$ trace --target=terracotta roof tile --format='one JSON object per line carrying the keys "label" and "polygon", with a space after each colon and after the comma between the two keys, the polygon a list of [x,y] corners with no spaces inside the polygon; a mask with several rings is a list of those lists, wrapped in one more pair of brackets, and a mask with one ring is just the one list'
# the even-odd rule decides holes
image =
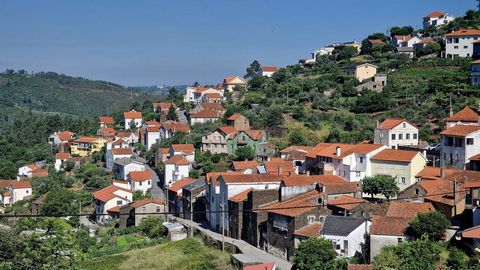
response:
{"label": "terracotta roof tile", "polygon": [[9,185],[10,187],[11,185],[13,189],[23,189],[32,188],[31,183],[28,181],[11,181]]}
{"label": "terracotta roof tile", "polygon": [[450,37],[465,36],[480,36],[480,30],[478,29],[460,29],[460,30],[446,34],[446,37]]}
{"label": "terracotta roof tile", "polygon": [[406,122],[413,126],[415,126],[414,124],[407,121],[406,119],[402,118],[387,118],[381,123],[377,126],[377,128],[384,129],[391,129],[396,127],[404,122]]}
{"label": "terracotta roof tile", "polygon": [[[414,177],[419,178],[423,180],[436,180],[441,178],[441,169],[442,168],[438,167],[427,166]],[[455,172],[459,171],[459,169],[453,168],[443,168],[445,176],[447,176]]]}
{"label": "terracotta roof tile", "polygon": [[395,201],[390,204],[386,216],[390,217],[411,218],[415,217],[417,214],[429,212],[435,210],[432,204],[427,202],[415,202],[399,201]]}
{"label": "terracotta roof tile", "polygon": [[480,239],[480,226],[474,226],[476,227],[472,227],[465,230],[461,231],[461,234],[463,238],[467,238]]}
{"label": "terracotta roof tile", "polygon": [[74,142],[79,143],[92,143],[97,141],[99,139],[95,137],[80,137],[80,138],[74,141]]}
{"label": "terracotta roof tile", "polygon": [[246,190],[239,193],[228,198],[228,200],[235,202],[239,202],[247,200],[248,196],[248,193],[252,191],[253,189],[254,188],[250,188]]}
{"label": "terracotta roof tile", "polygon": [[294,217],[300,215],[309,211],[317,207],[318,203],[314,202],[316,198],[317,199],[321,197],[322,193],[316,190],[311,191],[306,193],[286,200],[281,202],[276,203],[259,208],[257,211],[266,211],[270,213],[274,213],[286,216]]}
{"label": "terracotta roof tile", "polygon": [[70,153],[66,152],[58,152],[57,154],[56,152],[55,158],[58,160],[66,160],[70,159],[71,155],[70,157]]}
{"label": "terracotta roof tile", "polygon": [[106,137],[114,137],[116,132],[115,129],[107,127],[105,128],[100,128],[98,132],[98,135]]}
{"label": "terracotta roof tile", "polygon": [[305,156],[311,158],[315,158],[319,156],[328,157],[332,158],[337,157],[336,154],[337,147],[340,147],[341,152],[347,151],[356,145],[351,144],[333,143],[319,143],[314,147],[312,151],[311,151]]}
{"label": "terracotta roof tile", "polygon": [[181,190],[184,187],[195,182],[196,180],[192,178],[186,177],[183,178],[171,184],[168,188],[170,191],[177,192]]}
{"label": "terracotta roof tile", "polygon": [[112,185],[110,185],[98,191],[92,193],[92,195],[94,198],[103,202],[107,202],[107,201],[116,197],[119,197],[113,193],[117,191],[120,190],[121,190],[125,192],[131,193],[133,192],[127,189]]}
{"label": "terracotta roof tile", "polygon": [[183,153],[187,155],[191,155],[195,153],[195,149],[193,144],[172,144],[171,147],[172,148],[174,152],[179,152]]}
{"label": "terracotta roof tile", "polygon": [[220,111],[225,111],[225,109],[221,103],[203,103],[201,104],[197,105],[205,110],[206,109]]}
{"label": "terracotta roof tile", "polygon": [[280,183],[282,179],[282,178],[276,175],[264,174],[236,174],[220,173],[221,177],[227,184],[232,183],[266,183],[264,182]]}
{"label": "terracotta roof tile", "polygon": [[382,45],[386,43],[385,42],[379,39],[369,39],[369,42],[372,44],[378,45]]}
{"label": "terracotta roof tile", "polygon": [[72,139],[72,137],[76,134],[70,131],[61,131],[57,133],[59,138],[60,138],[60,140],[64,141],[68,141]]}
{"label": "terracotta roof tile", "polygon": [[240,113],[236,113],[232,115],[226,120],[233,121],[243,116],[243,115],[240,114]]}
{"label": "terracotta roof tile", "polygon": [[443,12],[437,11],[435,11],[425,16],[424,18],[428,18],[443,17],[445,14]]}
{"label": "terracotta roof tile", "polygon": [[152,107],[156,110],[160,109],[162,111],[167,111],[172,105],[175,109],[177,108],[176,104],[167,102],[161,102],[157,103],[152,103]]}
{"label": "terracotta roof tile", "polygon": [[266,263],[253,265],[247,266],[244,267],[243,270],[275,270],[275,265],[277,265],[273,262],[269,262],[271,263]]}
{"label": "terracotta roof tile", "polygon": [[134,111],[130,111],[128,112],[124,112],[124,119],[142,119],[142,113],[140,112]]}
{"label": "terracotta roof tile", "polygon": [[152,174],[154,172],[150,171],[131,171],[128,176],[130,177],[128,178],[135,182],[144,182],[142,181],[152,180],[153,177]]}
{"label": "terracotta roof tile", "polygon": [[233,160],[232,165],[235,171],[239,171],[247,169],[252,169],[256,170],[259,164],[257,161],[253,160],[251,161],[234,161]]}
{"label": "terracotta roof tile", "polygon": [[372,224],[370,230],[370,235],[379,235],[400,236],[405,236],[407,228],[409,227],[410,218],[392,217],[374,216],[372,219]]}
{"label": "terracotta roof tile", "polygon": [[340,159],[348,156],[355,153],[358,154],[366,155],[370,153],[383,147],[385,145],[377,144],[361,143],[349,148],[348,150],[344,151],[341,152],[340,156],[334,158]]}
{"label": "terracotta roof tile", "polygon": [[480,130],[480,126],[472,125],[456,125],[454,126],[449,128],[441,132],[440,134],[443,135],[458,137],[465,137],[472,133],[476,132]]}
{"label": "terracotta roof tile", "polygon": [[115,149],[111,149],[112,154],[115,155],[133,155],[133,151],[132,148],[113,148]]}
{"label": "terracotta roof tile", "polygon": [[297,235],[307,237],[318,237],[321,235],[322,225],[323,224],[313,223],[315,224],[310,224],[299,229],[295,230],[294,234]]}
{"label": "terracotta roof tile", "polygon": [[366,201],[360,198],[355,198],[350,196],[342,195],[328,201],[328,205],[331,205],[340,208],[350,210],[354,209],[356,207],[362,203]]}
{"label": "terracotta roof tile", "polygon": [[261,68],[259,68],[263,71],[261,72],[276,72],[278,71],[278,67],[272,66],[261,66]]}
{"label": "terracotta roof tile", "polygon": [[236,135],[238,131],[234,128],[236,127],[230,126],[223,126],[216,128],[221,132],[226,135]]}
{"label": "terracotta roof tile", "polygon": [[187,159],[183,156],[181,155],[176,155],[172,157],[171,157],[164,162],[166,164],[184,165],[189,165],[189,163]]}
{"label": "terracotta roof tile", "polygon": [[295,174],[295,169],[292,162],[291,161],[287,161],[283,159],[279,158],[273,158],[268,161],[264,161],[264,166],[268,174],[277,175],[282,174],[280,175],[286,176]]}
{"label": "terracotta roof tile", "polygon": [[161,205],[165,205],[165,204],[164,200],[158,199],[144,198],[144,199],[133,202],[130,206],[133,208],[137,208],[150,203],[153,203]]}
{"label": "terracotta roof tile", "polygon": [[118,205],[113,207],[112,207],[106,210],[107,212],[114,213],[119,213],[120,211],[120,206]]}
{"label": "terracotta roof tile", "polygon": [[449,117],[445,120],[448,122],[455,122],[459,121],[464,122],[473,122],[477,123],[479,119],[479,114],[469,107],[464,107],[464,108],[456,113],[450,117]]}
{"label": "terracotta roof tile", "polygon": [[411,162],[412,160],[419,152],[415,151],[402,150],[392,149],[385,149],[380,152],[372,157],[371,160],[393,161],[404,162]]}
{"label": "terracotta roof tile", "polygon": [[[225,84],[237,84],[246,85],[247,83],[247,81],[245,79],[238,76],[228,76],[230,77],[226,77],[223,82]],[[240,81],[239,83],[235,83],[235,80],[239,80]]]}
{"label": "terracotta roof tile", "polygon": [[99,117],[99,123],[110,124],[114,124],[115,122],[112,117],[106,116],[101,116],[103,117]]}
{"label": "terracotta roof tile", "polygon": [[313,147],[309,146],[290,146],[280,151],[280,153],[287,154],[287,153],[300,151],[301,152],[305,152],[307,153],[313,150]]}
{"label": "terracotta roof tile", "polygon": [[248,131],[244,131],[248,136],[254,140],[258,140],[263,136],[264,132],[263,130],[246,130]]}
{"label": "terracotta roof tile", "polygon": [[218,111],[210,109],[204,109],[190,116],[192,118],[219,118],[223,117],[221,115]]}

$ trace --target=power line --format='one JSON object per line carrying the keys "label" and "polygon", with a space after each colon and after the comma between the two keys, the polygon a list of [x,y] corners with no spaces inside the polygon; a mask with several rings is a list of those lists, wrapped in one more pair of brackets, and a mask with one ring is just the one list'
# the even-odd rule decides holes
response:
{"label": "power line", "polygon": [[[80,214],[61,214],[55,215],[35,214],[37,215],[30,214],[0,215],[0,218],[29,217],[27,218],[36,217],[68,217],[97,216],[109,216],[112,214],[104,213],[97,214],[87,213]],[[241,210],[238,212],[265,212],[277,210],[307,209],[319,207],[324,207],[328,206],[328,203],[321,203],[323,204],[311,205],[294,206],[286,207],[263,207],[245,210]],[[404,201],[416,199],[426,198],[440,196],[451,195],[455,195],[455,193],[466,193],[466,189],[462,191],[456,191],[441,193],[423,195],[401,198],[390,199],[389,202],[396,201]],[[126,215],[128,216],[132,215],[136,216],[149,215],[170,215],[179,214],[176,212],[145,212],[139,213],[135,212],[135,214],[127,213],[119,213],[114,215],[122,216]],[[206,211],[190,211],[190,214],[226,213],[234,212],[230,210],[208,210]],[[352,205],[358,205],[364,202],[346,202],[336,204],[333,206]]]}

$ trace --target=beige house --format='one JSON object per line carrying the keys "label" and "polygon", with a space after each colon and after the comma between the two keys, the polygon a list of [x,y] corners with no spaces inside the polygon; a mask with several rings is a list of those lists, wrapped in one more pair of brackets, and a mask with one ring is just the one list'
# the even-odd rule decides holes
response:
{"label": "beige house", "polygon": [[403,150],[385,149],[371,158],[371,165],[372,175],[388,175],[396,178],[399,189],[403,190],[416,182],[415,176],[427,166],[427,159],[420,152]]}
{"label": "beige house", "polygon": [[224,90],[226,92],[233,92],[236,86],[246,88],[247,84],[247,82],[245,79],[238,76],[228,76],[230,77],[226,77],[223,82]]}
{"label": "beige house", "polygon": [[227,119],[227,125],[233,127],[237,130],[239,131],[243,131],[250,130],[249,119],[241,114],[237,113],[235,114],[234,114]]}
{"label": "beige house", "polygon": [[217,128],[217,130],[206,136],[202,137],[202,152],[210,151],[213,154],[228,153],[227,141],[235,136],[238,132],[234,127],[230,126],[223,126]]}
{"label": "beige house", "polygon": [[405,119],[387,118],[375,128],[374,133],[374,144],[381,144],[385,145],[389,148],[394,149],[398,149],[398,146],[418,146],[419,142],[418,135],[418,128],[413,124],[409,122]]}
{"label": "beige house", "polygon": [[120,207],[120,227],[124,228],[131,226],[138,226],[141,224],[142,220],[150,216],[160,216],[165,213],[165,201],[158,199],[154,199],[146,198],[141,200],[140,200]]}
{"label": "beige house", "polygon": [[348,75],[356,77],[358,81],[362,82],[363,81],[370,78],[374,77],[377,72],[378,67],[372,64],[368,63],[363,63],[365,64],[361,64],[352,66],[345,68],[345,70]]}

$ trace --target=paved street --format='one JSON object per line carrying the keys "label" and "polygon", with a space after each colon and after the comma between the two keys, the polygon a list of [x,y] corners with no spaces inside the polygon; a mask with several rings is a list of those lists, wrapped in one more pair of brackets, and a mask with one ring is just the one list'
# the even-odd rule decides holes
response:
{"label": "paved street", "polygon": [[[228,237],[224,237],[225,242],[233,245],[237,247],[241,252],[244,258],[246,257],[250,261],[261,263],[266,263],[275,261],[278,268],[285,270],[291,270],[292,264],[287,261],[272,255],[249,244],[242,240],[235,239]],[[202,227],[199,223],[193,222],[193,227],[214,239],[218,241],[222,241],[222,235],[218,233],[209,230]],[[187,226],[191,226],[191,221],[175,217],[173,219]]]}

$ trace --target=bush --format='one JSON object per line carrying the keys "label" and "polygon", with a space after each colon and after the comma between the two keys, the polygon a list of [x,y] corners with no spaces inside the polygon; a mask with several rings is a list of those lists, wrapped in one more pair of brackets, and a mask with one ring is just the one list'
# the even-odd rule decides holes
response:
{"label": "bush", "polygon": [[140,229],[144,235],[148,236],[150,238],[158,238],[164,235],[165,232],[165,228],[162,224],[162,222],[160,218],[155,216],[150,216],[144,219],[143,218],[141,225],[140,224]]}

